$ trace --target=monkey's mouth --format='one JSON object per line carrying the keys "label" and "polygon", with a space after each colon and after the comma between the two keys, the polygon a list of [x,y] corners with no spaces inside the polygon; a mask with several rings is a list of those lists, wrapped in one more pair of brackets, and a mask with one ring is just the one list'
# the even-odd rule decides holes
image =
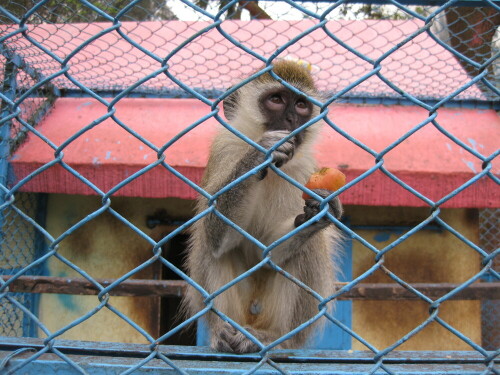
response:
{"label": "monkey's mouth", "polygon": [[299,133],[295,135],[294,139],[296,147],[300,146],[302,144],[306,134],[307,130],[306,128],[305,130],[303,130]]}
{"label": "monkey's mouth", "polygon": [[300,146],[303,142],[305,137],[305,134],[306,130],[304,130],[302,131],[291,138],[292,142],[293,142],[296,149],[300,147]]}

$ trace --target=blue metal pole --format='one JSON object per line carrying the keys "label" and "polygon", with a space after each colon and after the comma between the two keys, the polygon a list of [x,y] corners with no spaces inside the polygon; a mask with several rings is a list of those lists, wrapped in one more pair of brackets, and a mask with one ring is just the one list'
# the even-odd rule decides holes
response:
{"label": "blue metal pole", "polygon": [[[8,175],[8,160],[10,149],[10,132],[12,121],[8,119],[11,114],[11,110],[9,106],[8,100],[13,101],[15,97],[16,89],[16,84],[17,68],[15,64],[7,60],[5,64],[4,73],[4,80],[2,90],[2,95],[4,96],[0,109],[0,189],[0,208],[5,204],[5,190],[7,189]],[[3,232],[4,220],[3,210],[0,210],[0,232]],[[4,236],[0,236],[0,241],[3,241]]]}

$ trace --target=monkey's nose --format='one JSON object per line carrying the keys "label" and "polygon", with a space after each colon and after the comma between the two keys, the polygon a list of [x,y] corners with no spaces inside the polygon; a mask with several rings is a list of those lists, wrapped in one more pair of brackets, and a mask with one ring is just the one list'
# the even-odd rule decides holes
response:
{"label": "monkey's nose", "polygon": [[294,116],[290,115],[285,115],[284,120],[284,125],[286,129],[287,130],[292,131],[296,128],[295,127],[296,122]]}

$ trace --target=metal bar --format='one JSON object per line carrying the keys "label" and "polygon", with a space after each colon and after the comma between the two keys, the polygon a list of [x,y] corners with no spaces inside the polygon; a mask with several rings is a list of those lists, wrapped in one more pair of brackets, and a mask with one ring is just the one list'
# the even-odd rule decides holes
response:
{"label": "metal bar", "polygon": [[[45,276],[22,276],[10,282],[8,287],[10,292],[23,293],[47,293],[85,295],[97,295],[100,291],[88,280],[81,278],[69,278]],[[187,287],[187,282],[180,280],[151,280],[135,279],[124,281],[111,290],[110,294],[116,296],[144,296],[179,297],[183,296]],[[396,283],[361,283],[356,285],[349,291],[339,296],[338,300],[419,300],[418,296]],[[489,283],[475,283],[450,298],[456,300],[481,300],[500,299],[500,282],[491,282]],[[437,299],[462,285],[453,283],[414,283],[411,285],[429,298]],[[111,279],[96,279],[103,287],[107,287],[117,280]],[[5,275],[0,277],[7,283],[12,276]],[[339,289],[347,284],[338,282],[334,284]]]}
{"label": "metal bar", "polygon": [[[146,357],[151,351],[150,345],[146,344],[107,342],[91,342],[59,339],[53,344],[57,349],[66,354],[101,356],[113,356],[125,358]],[[269,356],[276,362],[304,363],[310,361],[325,363],[373,363],[374,352],[367,351],[323,350],[307,349],[291,349],[287,350],[275,350]],[[453,363],[457,364],[476,363],[484,363],[486,357],[475,351],[393,351],[384,358],[384,362],[408,364],[417,363]],[[159,345],[158,350],[164,353],[169,353],[169,357],[173,359],[196,360],[216,360],[246,362],[258,361],[262,358],[256,353],[237,355],[228,353],[216,352],[208,347]],[[27,338],[5,337],[0,336],[0,351],[14,351],[18,349],[28,347],[39,351],[45,346],[44,339],[36,338]]]}
{"label": "metal bar", "polygon": [[[205,374],[248,373],[261,358],[258,354],[237,355],[216,352],[206,347],[157,346],[153,349],[148,345],[57,340],[53,345],[53,351],[62,354],[85,371],[90,372],[123,373],[137,366],[139,359],[146,357],[157,357],[148,363],[147,368],[139,367],[133,372],[148,374],[152,372],[176,373],[167,363],[158,360],[165,352],[178,365],[192,374]],[[367,351],[286,350],[278,350],[270,353],[269,358],[278,363],[289,373],[298,374],[310,373],[321,374],[345,374],[358,375],[370,373],[374,363],[374,353]],[[391,352],[384,359],[384,363],[389,364],[391,369],[401,375],[412,374],[460,374],[477,375],[485,373],[485,357],[475,352],[410,352]],[[43,340],[3,337],[0,340],[0,360],[8,358],[6,370],[28,363],[23,369],[26,373],[51,374],[59,371],[67,373],[67,366],[60,357],[48,352],[30,362],[29,357],[34,350],[40,352],[48,346]],[[276,374],[271,369],[263,368],[261,374]],[[490,365],[495,367],[495,362],[491,361]],[[17,349],[26,350],[20,353]]]}
{"label": "metal bar", "polygon": [[[96,295],[100,293],[93,283],[83,278],[70,278],[46,276],[21,276],[10,284],[8,288],[10,292],[33,293],[50,293],[63,294],[86,295]],[[111,290],[110,294],[116,296],[152,296],[175,297],[181,297],[184,293],[187,283],[180,280],[148,280],[137,279],[133,280],[125,280]],[[107,287],[116,281],[115,279],[96,279],[103,287]],[[7,282],[12,276],[2,276],[2,279]]]}
{"label": "metal bar", "polygon": [[[445,0],[398,0],[397,2],[402,5],[412,5],[435,6],[441,6],[449,2]],[[454,6],[490,6],[483,0],[459,0],[452,5]],[[390,5],[391,2],[387,0],[351,0],[347,3],[351,4],[355,3],[360,4],[369,4],[386,5]],[[296,2],[301,3],[306,3],[310,2],[315,3],[331,2],[331,0],[296,0]],[[500,1],[493,1],[494,4],[500,4]],[[264,1],[275,1],[273,0],[261,0]],[[249,0],[252,1],[260,1],[258,0]]]}
{"label": "metal bar", "polygon": [[[6,187],[8,179],[8,159],[10,151],[10,143],[9,141],[12,121],[8,120],[0,124],[0,185]],[[14,63],[7,61],[4,67],[2,90],[3,95],[9,100],[14,101],[16,93],[17,73],[17,68]],[[0,120],[9,117],[11,109],[9,108],[9,104],[6,100],[2,100],[0,108]],[[0,205],[3,205],[3,193],[0,197]],[[2,228],[3,220],[0,218],[0,228]]]}
{"label": "metal bar", "polygon": [[[373,361],[368,363],[341,363],[334,362],[330,363],[318,362],[313,359],[309,362],[301,363],[284,363],[279,367],[285,370],[287,374],[313,374],[324,375],[343,374],[360,375],[373,373]],[[399,363],[390,365],[391,370],[400,375],[411,375],[415,374],[426,375],[446,374],[465,375],[480,375],[485,373],[486,365],[479,363],[451,364],[444,363],[418,364]],[[138,364],[138,358],[130,358],[99,356],[85,356],[72,355],[68,356],[73,363],[77,364],[83,373],[122,374]],[[216,360],[206,361],[194,360],[176,360],[176,365],[194,375],[217,374],[251,374],[256,362],[240,361],[235,360],[231,362]],[[44,375],[76,373],[68,371],[68,364],[55,354],[47,353],[35,360],[28,362],[22,369],[24,373],[28,373]],[[148,361],[147,366],[141,366],[134,370],[133,374],[149,374],[153,373],[170,374],[180,373],[159,358]],[[27,352],[16,356],[10,360],[8,370],[26,362],[28,357],[31,353]],[[278,374],[278,372],[266,366],[257,373],[264,375]],[[0,360],[4,357],[0,351]],[[383,374],[377,370],[376,374]]]}
{"label": "metal bar", "polygon": [[[344,95],[339,102],[343,103],[379,105],[395,105],[412,106],[416,104],[413,101],[395,96],[366,96],[358,95],[354,96]],[[179,89],[143,90],[139,88],[122,96],[129,98],[164,98],[168,99],[177,98],[193,98],[194,96]],[[448,108],[496,109],[500,111],[500,101],[496,100],[460,99],[453,99],[443,104],[441,107]],[[225,90],[217,89],[213,89],[195,88],[194,90],[209,99],[215,99],[224,94]],[[60,97],[93,97],[81,90],[63,88],[60,91]],[[118,95],[123,94],[123,90],[95,90],[96,94],[104,98],[113,98]],[[433,106],[438,103],[438,99],[426,98],[421,98],[426,104]],[[45,93],[35,93],[29,96],[30,98],[39,97],[45,97]],[[330,93],[325,94],[330,96]]]}
{"label": "metal bar", "polygon": [[[0,54],[6,58],[8,62],[14,64],[16,67],[24,72],[36,82],[42,81],[45,77],[43,73],[34,68],[29,64],[27,64],[22,54],[19,54],[15,52],[4,43],[0,43]],[[45,83],[41,97],[53,101],[54,98],[61,96],[60,89],[50,82]]]}

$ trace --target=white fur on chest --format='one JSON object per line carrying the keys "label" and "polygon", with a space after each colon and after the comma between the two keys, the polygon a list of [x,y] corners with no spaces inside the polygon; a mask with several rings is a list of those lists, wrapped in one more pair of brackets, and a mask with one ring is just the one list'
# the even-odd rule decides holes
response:
{"label": "white fur on chest", "polygon": [[[302,191],[290,182],[269,170],[267,175],[264,180],[260,181],[255,185],[253,197],[251,204],[252,208],[252,216],[248,230],[255,237],[267,245],[279,238],[276,229],[288,221],[292,220],[303,211],[304,202],[302,198]],[[302,164],[299,160],[292,160],[288,168],[284,168],[284,172],[289,174],[293,179],[304,185],[312,171],[308,168],[304,168]]]}

